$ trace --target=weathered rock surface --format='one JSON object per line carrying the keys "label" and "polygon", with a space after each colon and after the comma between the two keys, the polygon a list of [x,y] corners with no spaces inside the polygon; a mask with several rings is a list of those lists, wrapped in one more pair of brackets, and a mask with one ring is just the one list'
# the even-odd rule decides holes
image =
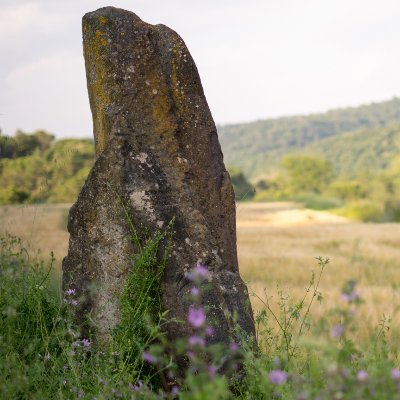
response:
{"label": "weathered rock surface", "polygon": [[[119,298],[124,287],[126,277],[132,266],[132,256],[135,250],[129,239],[130,235],[121,200],[127,205],[134,226],[139,229],[144,225],[151,233],[163,228],[175,217],[172,248],[162,281],[162,308],[171,311],[168,315],[187,322],[188,304],[183,300],[192,287],[185,275],[198,261],[210,267],[211,287],[203,300],[216,324],[213,340],[227,342],[232,329],[232,320],[229,315],[235,313],[239,324],[247,334],[254,335],[254,325],[247,290],[239,275],[237,257],[234,195],[229,175],[225,169],[215,126],[205,98],[196,66],[182,39],[174,31],[163,25],[149,25],[133,13],[108,6],[83,16],[83,41],[90,103],[93,116],[94,132],[97,159],[77,200],[70,212],[68,226],[70,234],[69,252],[63,263],[63,288],[74,288],[85,297],[78,308],[78,314],[90,313],[101,340],[107,340],[111,328],[119,321]],[[170,323],[166,329],[171,340],[192,333],[189,324]]]}

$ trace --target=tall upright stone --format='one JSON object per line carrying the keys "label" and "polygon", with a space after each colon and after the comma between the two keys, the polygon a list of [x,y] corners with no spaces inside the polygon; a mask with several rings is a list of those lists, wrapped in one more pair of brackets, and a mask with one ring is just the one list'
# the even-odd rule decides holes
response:
{"label": "tall upright stone", "polygon": [[[235,313],[239,325],[249,335],[254,335],[254,324],[247,290],[239,274],[237,257],[234,195],[229,175],[225,168],[215,125],[206,101],[196,66],[182,39],[174,31],[163,25],[149,25],[131,12],[107,6],[83,16],[83,41],[89,97],[93,118],[96,161],[76,202],[70,210],[68,228],[70,235],[69,252],[63,263],[63,288],[73,287],[84,297],[77,310],[80,315],[90,312],[100,340],[106,340],[119,318],[119,300],[132,264],[135,248],[129,239],[130,229],[121,203],[125,204],[135,227],[153,232],[164,228],[174,218],[174,234],[172,238],[172,247],[161,283],[161,305],[164,310],[169,310],[169,317],[187,321],[188,305],[183,300],[192,288],[186,274],[197,262],[207,265],[210,272],[210,287],[203,301],[216,325],[213,340],[227,342],[233,326],[231,317]],[[187,322],[182,324],[170,323],[166,329],[171,339],[191,334],[191,326]]]}

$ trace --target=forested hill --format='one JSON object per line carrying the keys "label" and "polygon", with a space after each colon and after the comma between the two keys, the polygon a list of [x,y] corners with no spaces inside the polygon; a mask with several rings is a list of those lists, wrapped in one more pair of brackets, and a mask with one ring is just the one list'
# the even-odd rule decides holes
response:
{"label": "forested hill", "polygon": [[349,178],[353,178],[361,174],[375,174],[394,166],[395,162],[400,162],[400,123],[394,123],[383,127],[365,128],[356,131],[348,132],[323,139],[315,142],[303,149],[302,153],[316,156],[329,161],[332,165],[338,175]]}
{"label": "forested hill", "polygon": [[[313,165],[327,163],[334,177],[340,179],[351,179],[366,175],[378,177],[382,171],[398,169],[400,162],[400,99],[395,98],[389,101],[353,108],[340,109],[321,114],[274,119],[249,123],[219,127],[219,135],[223,149],[226,164],[229,168],[237,199],[250,199],[254,194],[254,187],[245,179],[249,177],[253,184],[265,183],[257,186],[257,191],[263,190],[274,183],[281,187],[287,170],[281,161],[284,156],[290,154],[301,155],[297,161],[308,160],[300,157],[305,155],[314,157]],[[93,141],[89,139],[68,139],[56,140],[52,134],[40,130],[30,134],[19,131],[11,137],[0,133],[0,204],[51,202],[73,202],[79,192],[94,161]],[[293,190],[286,187],[274,194],[275,198],[295,196]],[[305,166],[300,163],[299,170]]]}
{"label": "forested hill", "polygon": [[[246,175],[255,181],[266,176],[279,166],[282,156],[288,153],[303,152],[315,152],[329,158],[336,157],[339,153],[335,151],[341,147],[347,154],[347,164],[351,163],[351,158],[354,154],[350,155],[353,145],[362,146],[362,142],[367,143],[363,136],[368,136],[372,147],[376,142],[376,137],[390,131],[378,129],[392,126],[392,132],[400,127],[393,128],[393,124],[400,123],[400,98],[394,98],[388,101],[366,105],[354,108],[347,108],[332,110],[325,113],[302,116],[286,117],[274,119],[262,120],[250,123],[222,126],[218,126],[219,138],[223,149],[225,163],[240,168]],[[374,153],[375,159],[379,156]],[[398,148],[400,148],[400,143],[397,143]],[[374,152],[374,147],[370,150]]]}

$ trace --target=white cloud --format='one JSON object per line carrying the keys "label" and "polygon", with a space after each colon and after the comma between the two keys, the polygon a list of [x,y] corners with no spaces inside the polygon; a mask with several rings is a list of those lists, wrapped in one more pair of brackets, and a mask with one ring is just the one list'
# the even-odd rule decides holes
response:
{"label": "white cloud", "polygon": [[58,53],[41,59],[17,69],[8,76],[5,82],[5,91],[4,102],[0,101],[0,109],[3,113],[0,122],[6,133],[12,133],[17,128],[29,131],[41,128],[66,136],[91,136],[91,126],[89,104],[87,99],[85,73],[83,57],[79,57],[66,53]]}
{"label": "white cloud", "polygon": [[66,25],[68,21],[68,17],[64,15],[50,12],[42,8],[40,4],[27,2],[21,4],[13,5],[0,9],[0,39],[5,41],[10,39],[10,36],[18,35],[22,33],[30,32],[35,35],[39,32],[45,32],[49,33]]}
{"label": "white cloud", "polygon": [[18,127],[28,130],[43,127],[62,135],[91,134],[91,125],[82,55],[80,21],[84,13],[106,5],[113,5],[131,10],[150,23],[162,23],[176,30],[184,39],[197,64],[211,109],[218,123],[235,122],[283,115],[321,111],[334,107],[358,104],[400,95],[400,61],[398,39],[400,35],[400,0],[213,0],[191,1],[185,0],[1,0],[0,21],[0,114],[0,125],[10,134]]}

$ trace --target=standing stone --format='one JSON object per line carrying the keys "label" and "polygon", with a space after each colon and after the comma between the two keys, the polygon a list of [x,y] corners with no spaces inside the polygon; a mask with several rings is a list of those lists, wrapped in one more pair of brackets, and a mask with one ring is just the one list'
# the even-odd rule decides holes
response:
{"label": "standing stone", "polygon": [[149,25],[131,12],[107,6],[83,16],[83,41],[89,99],[93,118],[96,161],[76,202],[70,210],[68,228],[70,233],[69,252],[63,263],[63,288],[75,288],[83,297],[76,312],[81,317],[90,312],[98,340],[108,340],[110,329],[119,322],[119,300],[132,264],[135,248],[129,239],[130,229],[121,203],[125,203],[135,228],[155,232],[164,228],[174,219],[174,232],[171,249],[161,284],[161,307],[169,312],[168,317],[186,321],[182,324],[170,322],[165,329],[170,340],[191,334],[192,329],[187,322],[188,305],[183,299],[190,293],[191,283],[185,274],[198,262],[207,265],[210,272],[210,287],[203,301],[215,323],[213,341],[228,342],[233,328],[232,314],[236,315],[238,323],[247,335],[255,335],[252,313],[247,290],[239,274],[237,257],[234,195],[229,175],[225,168],[215,125],[206,101],[196,66],[182,39],[174,31],[163,25]]}

